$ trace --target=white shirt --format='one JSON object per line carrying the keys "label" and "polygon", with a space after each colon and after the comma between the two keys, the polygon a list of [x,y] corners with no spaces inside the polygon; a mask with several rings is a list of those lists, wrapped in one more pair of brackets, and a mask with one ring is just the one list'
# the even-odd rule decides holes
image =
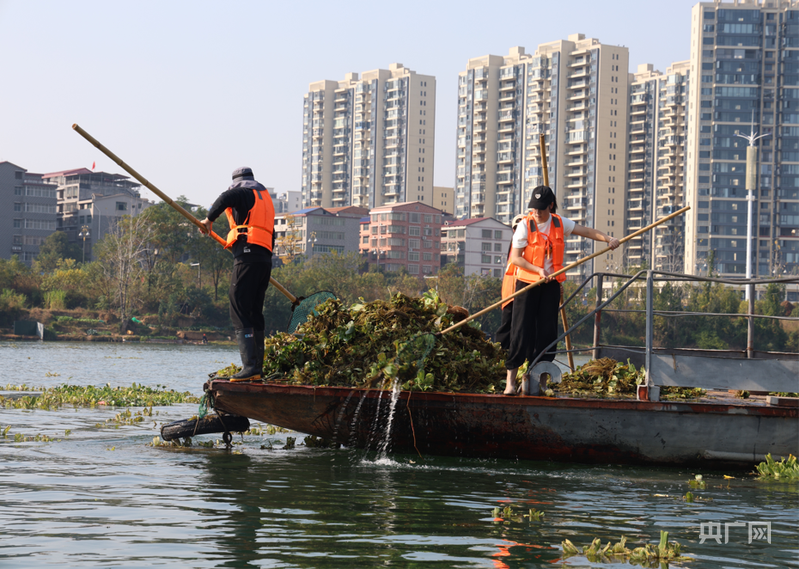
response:
{"label": "white shirt", "polygon": [[[512,239],[512,247],[518,249],[524,249],[528,244],[528,225],[525,218],[524,222],[519,223]],[[568,218],[561,216],[563,227],[564,238],[572,233],[576,223]],[[549,220],[541,224],[537,224],[537,230],[548,237],[549,235],[552,219],[552,215],[550,215]],[[545,269],[549,272],[553,272],[554,266],[552,259],[547,258],[545,261]]]}

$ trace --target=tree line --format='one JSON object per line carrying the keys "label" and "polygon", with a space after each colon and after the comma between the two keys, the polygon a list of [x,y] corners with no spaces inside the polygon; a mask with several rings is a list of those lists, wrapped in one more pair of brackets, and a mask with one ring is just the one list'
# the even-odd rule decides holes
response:
{"label": "tree line", "polygon": [[[16,258],[0,261],[0,326],[9,326],[25,310],[37,307],[52,310],[79,309],[113,311],[125,327],[131,317],[154,316],[161,327],[174,327],[181,316],[192,316],[197,324],[230,330],[227,292],[233,257],[215,241],[200,234],[196,227],[163,201],[134,217],[123,217],[107,235],[92,246],[91,260],[83,263],[81,245],[68,243],[65,233],[57,232],[46,238],[30,268]],[[299,254],[273,270],[272,277],[297,297],[307,297],[316,292],[329,291],[346,304],[384,299],[398,293],[414,297],[434,288],[442,300],[475,313],[501,299],[501,278],[475,275],[464,276],[461,268],[454,264],[443,265],[437,275],[422,278],[403,272],[379,272],[357,253],[340,254],[333,252],[307,258]],[[656,346],[710,349],[746,349],[746,318],[737,317],[674,317],[656,316],[654,324]],[[668,283],[656,290],[655,310],[679,312],[710,312],[728,314],[746,314],[746,307],[737,291],[720,284]],[[643,312],[605,312],[603,319],[603,344],[644,345],[645,317]],[[799,351],[799,333],[776,320],[756,320],[756,350]],[[268,334],[286,329],[293,309],[288,299],[274,287],[268,287],[264,311]],[[790,315],[792,308],[785,300],[785,285],[771,284],[756,304],[756,313],[774,316]],[[567,320],[572,325],[594,308],[595,289],[587,290],[566,307]],[[628,289],[610,308],[646,308],[639,289]],[[491,337],[500,324],[501,312],[498,308],[475,321]],[[593,331],[591,318],[572,335],[573,345],[592,345]],[[224,215],[214,223],[214,230],[223,237],[229,229]],[[564,282],[564,299],[577,289],[577,283]],[[202,219],[207,212],[199,207],[193,214]],[[187,200],[181,196],[176,201],[187,208]]]}

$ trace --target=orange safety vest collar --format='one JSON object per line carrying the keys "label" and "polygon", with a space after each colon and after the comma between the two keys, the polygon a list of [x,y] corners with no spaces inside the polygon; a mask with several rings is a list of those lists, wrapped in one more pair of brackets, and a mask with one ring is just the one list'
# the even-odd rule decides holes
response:
{"label": "orange safety vest collar", "polygon": [[[539,231],[532,215],[528,213],[524,221],[528,224],[528,244],[523,251],[522,257],[533,265],[544,268],[546,256],[549,254],[553,263],[553,271],[558,271],[563,267],[564,245],[564,239],[563,222],[557,214],[551,214],[550,232],[548,236]],[[516,278],[527,283],[532,283],[541,280],[540,274],[516,266]],[[557,276],[556,280],[562,283],[567,279],[564,273]]]}
{"label": "orange safety vest collar", "polygon": [[225,248],[231,248],[241,235],[245,236],[248,243],[261,246],[272,251],[275,212],[273,203],[268,193],[254,188],[255,203],[242,225],[236,225],[231,207],[225,210],[231,228],[228,233]]}

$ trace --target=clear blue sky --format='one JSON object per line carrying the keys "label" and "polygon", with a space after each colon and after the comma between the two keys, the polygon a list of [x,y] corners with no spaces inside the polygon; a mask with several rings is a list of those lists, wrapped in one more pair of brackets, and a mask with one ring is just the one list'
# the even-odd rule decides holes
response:
{"label": "clear blue sky", "polygon": [[384,68],[395,62],[437,79],[435,184],[449,186],[454,183],[457,75],[471,58],[489,54],[503,55],[518,44],[532,53],[537,45],[578,33],[630,49],[630,71],[647,62],[663,72],[671,62],[689,59],[691,0],[592,0],[476,2],[472,1],[331,2],[167,0],[0,0],[0,159],[39,173],[82,167],[125,173],[70,128],[74,122],[81,126],[170,197],[184,196],[206,207],[229,185],[231,172],[240,165],[252,166],[258,180],[280,192],[300,189],[303,96],[312,82],[324,79],[343,80],[345,73]]}

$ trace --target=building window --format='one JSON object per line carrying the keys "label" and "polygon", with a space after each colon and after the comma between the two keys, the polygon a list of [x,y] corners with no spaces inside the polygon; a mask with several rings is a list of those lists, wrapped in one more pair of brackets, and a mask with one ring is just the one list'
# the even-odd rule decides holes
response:
{"label": "building window", "polygon": [[116,211],[127,211],[127,203],[125,202],[116,202],[116,208],[115,206]]}
{"label": "building window", "polygon": [[492,243],[488,242],[483,242],[481,247],[482,251],[488,251],[488,252],[492,251]]}
{"label": "building window", "polygon": [[482,256],[481,254],[481,263],[484,264],[490,264],[492,263],[492,259],[491,255],[487,255],[483,254]]}
{"label": "building window", "polygon": [[486,229],[482,230],[482,238],[485,239],[491,239],[492,237],[492,231],[490,230],[484,230]]}

